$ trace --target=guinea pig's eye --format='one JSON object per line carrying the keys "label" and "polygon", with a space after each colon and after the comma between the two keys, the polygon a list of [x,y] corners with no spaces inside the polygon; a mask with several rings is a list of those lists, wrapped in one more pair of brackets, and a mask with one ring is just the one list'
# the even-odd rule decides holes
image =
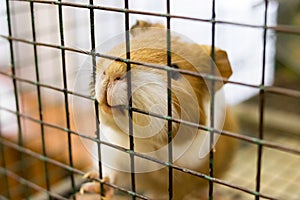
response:
{"label": "guinea pig's eye", "polygon": [[101,74],[106,75],[106,71],[102,71],[104,72]]}
{"label": "guinea pig's eye", "polygon": [[114,79],[114,81],[123,80],[125,77],[125,75],[121,76],[119,76]]}

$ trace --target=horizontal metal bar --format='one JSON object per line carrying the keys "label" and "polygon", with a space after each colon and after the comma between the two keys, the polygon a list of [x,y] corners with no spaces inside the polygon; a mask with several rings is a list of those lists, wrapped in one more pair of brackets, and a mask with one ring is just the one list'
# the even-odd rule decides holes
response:
{"label": "horizontal metal bar", "polygon": [[[279,150],[297,155],[300,155],[300,149],[296,149],[292,148],[276,143],[269,141],[264,140],[254,137],[247,136],[242,134],[235,133],[228,131],[224,130],[220,130],[203,125],[194,123],[192,122],[174,118],[171,118],[167,116],[159,115],[155,113],[149,112],[144,111],[137,108],[132,108],[133,111],[162,119],[167,120],[171,120],[176,123],[180,123],[203,130],[207,131],[211,131],[215,133],[216,134],[220,134],[240,140],[249,142],[253,144],[263,145],[263,146]],[[97,142],[99,142],[98,140],[86,134],[82,134],[82,133],[71,130],[69,130],[64,127],[44,122],[27,115],[20,113],[17,112],[7,108],[0,106],[0,111],[1,109],[3,110],[19,116],[23,118],[25,118],[37,123],[60,130],[64,131],[68,131],[75,135],[79,136],[83,138]],[[108,143],[104,143],[107,145],[112,147],[114,146]],[[125,105],[123,109],[126,109]]]}
{"label": "horizontal metal bar", "polygon": [[152,16],[161,17],[168,17],[176,19],[182,19],[201,22],[208,23],[224,24],[228,25],[244,27],[260,29],[266,29],[271,30],[277,32],[300,35],[300,29],[298,26],[284,25],[271,26],[257,25],[250,24],[244,23],[233,22],[222,20],[203,19],[199,18],[185,16],[179,15],[175,15],[163,13],[150,12],[135,10],[120,8],[115,8],[111,7],[101,6],[86,4],[82,4],[67,2],[52,1],[44,0],[12,0],[10,1],[29,2],[33,2],[42,4],[59,5],[70,7],[93,9],[107,11],[126,13],[127,13]]}
{"label": "horizontal metal bar", "polygon": [[[49,191],[38,185],[22,177],[11,171],[6,168],[4,168],[0,166],[0,173],[3,174],[4,174],[18,182],[22,184],[25,184],[31,188],[40,192],[43,192],[57,199],[66,200],[68,200],[68,198],[66,198],[60,195],[53,192]],[[2,144],[2,141],[1,142]]]}
{"label": "horizontal metal bar", "polygon": [[[14,149],[18,151],[26,154],[33,157],[38,159],[52,164],[57,166],[61,168],[78,174],[83,176],[86,173],[80,170],[55,160],[48,157],[46,157],[41,154],[35,152],[31,150],[24,147],[22,147],[16,144],[1,137],[0,138],[0,143],[4,145]],[[104,184],[113,188],[129,194],[129,195],[133,195],[132,194],[139,198],[144,199],[150,199],[146,197],[137,193],[133,194],[133,192],[121,187],[111,183],[104,182],[103,184]],[[7,169],[0,167],[0,173],[10,172]],[[32,186],[29,181],[21,177],[19,177],[22,179],[18,179],[27,183],[26,184],[29,182],[29,186],[31,187]],[[102,180],[98,179],[94,179],[100,182]],[[9,176],[11,175],[9,173],[5,173]]]}
{"label": "horizontal metal bar", "polygon": [[[219,81],[258,89],[262,92],[289,96],[296,98],[300,98],[300,91],[291,89],[271,86],[247,84],[241,82],[237,82],[203,73],[197,73],[185,70],[171,68],[167,66],[139,62],[127,59],[96,53],[95,55],[89,51],[80,50],[75,48],[69,48],[62,45],[57,45],[35,42],[8,36],[0,35],[0,37],[8,39],[10,41],[16,41],[39,46],[44,46],[52,48],[95,56],[127,63],[140,65],[168,71],[174,71],[193,76],[201,77],[205,79]],[[160,17],[166,17],[176,19],[180,19],[196,21],[206,23],[223,24],[228,25],[245,27],[259,29],[269,30],[277,32],[300,35],[300,31],[299,27],[293,26],[278,25],[278,26],[257,25],[210,19],[203,19],[191,17],[161,13],[148,12],[135,10],[116,8],[86,4],[82,4],[58,1],[38,0],[10,0],[12,1],[27,2],[80,8],[95,9],[114,12],[136,14]],[[99,143],[109,146],[132,155],[134,155],[186,173],[232,188],[248,193],[257,197],[276,200],[275,198],[227,182],[189,169],[180,167],[168,162],[164,162],[137,152],[119,146],[104,142],[94,138],[72,130],[68,128],[63,127],[44,122],[43,120],[39,120],[25,114],[5,108],[0,106],[0,109],[13,113],[18,116],[22,117],[43,125],[59,129],[93,141]],[[202,125],[179,119],[175,119],[170,116],[164,116],[153,113],[146,112],[137,108],[129,108],[133,111],[166,120],[191,126],[214,133],[223,135],[255,144],[295,154],[300,156],[300,150],[288,147],[261,139],[221,130],[216,129]],[[19,151],[28,154],[44,161],[52,163],[63,168],[83,175],[84,173],[79,170],[32,151],[23,147],[5,140],[0,137],[0,142],[5,145],[14,148]],[[84,98],[94,100],[94,98],[86,95],[82,95],[68,90],[68,88],[62,89],[22,78],[0,71],[0,74],[9,77],[14,80],[55,90],[66,94],[70,94]],[[55,193],[46,190],[4,168],[0,167],[0,173],[4,173],[22,183],[22,182],[33,188],[47,193],[55,197]],[[105,184],[137,197],[144,199],[148,198],[113,184]],[[100,179],[95,180],[100,181]]]}
{"label": "horizontal metal bar", "polygon": [[[216,129],[204,125],[198,124],[192,122],[179,119],[172,118],[171,120],[176,123],[180,123],[203,130],[207,131],[211,131],[217,134],[221,134],[225,136],[231,137],[236,139],[249,142],[253,144],[258,144],[267,147],[298,155],[300,155],[300,149],[296,149],[281,145],[281,144],[259,139],[259,138],[247,136],[242,134],[230,132],[230,131]],[[133,111],[143,114],[167,120],[168,116],[164,116],[149,112],[144,111],[137,108],[132,108]]]}
{"label": "horizontal metal bar", "polygon": [[25,114],[19,113],[13,110],[0,106],[0,110],[2,110],[19,116],[25,119],[27,119],[38,124],[43,124],[45,126],[59,130],[67,132],[69,131],[70,132],[73,134],[85,139],[91,140],[92,141],[97,142],[99,141],[90,136],[74,131],[61,126],[45,122]]}
{"label": "horizontal metal bar", "polygon": [[[256,192],[240,186],[233,184],[227,182],[207,175],[199,172],[194,171],[190,169],[181,167],[174,164],[169,164],[171,163],[161,161],[157,159],[146,155],[141,153],[130,151],[130,149],[127,149],[117,145],[113,145],[113,144],[101,141],[96,141],[103,144],[119,150],[129,154],[132,154],[138,157],[160,164],[164,166],[171,167],[176,170],[199,177],[204,179],[213,181],[215,183],[245,192],[249,194],[250,194],[264,198],[273,200],[277,200],[278,199],[260,193],[256,193]],[[74,172],[81,175],[84,175],[85,173],[75,168],[70,167],[70,166],[55,160],[48,157],[44,157],[44,156],[29,149],[20,146],[3,138],[0,137],[0,143],[4,145],[15,149],[20,152],[24,153],[41,160],[44,161],[48,162],[55,165],[67,170]],[[126,189],[110,183],[103,183],[105,184],[116,189],[127,193],[131,195],[132,195],[132,191],[129,191]],[[135,194],[136,197],[144,199],[148,199],[147,197],[143,196],[144,195]],[[93,179],[100,182],[102,180],[98,179]]]}
{"label": "horizontal metal bar", "polygon": [[[92,53],[89,51],[82,50],[74,48],[59,46],[61,45],[56,45],[38,42],[35,42],[23,39],[8,36],[0,34],[0,37],[10,40],[12,40],[29,44],[40,46],[44,46],[52,48],[60,49],[64,49],[68,51],[84,54],[89,55],[95,55],[96,57],[100,57],[106,59],[115,60],[121,62],[134,64],[162,70],[169,71],[179,72],[180,73],[197,77],[200,77],[208,80],[223,81],[221,82],[237,85],[254,88],[256,89],[263,90],[268,93],[272,93],[289,96],[293,97],[300,98],[300,91],[292,89],[288,89],[279,87],[269,86],[265,86],[250,84],[234,81],[229,80],[229,79],[211,75],[210,74],[193,72],[191,71],[180,69],[172,68],[168,66],[150,63],[139,62],[137,61],[124,59],[116,56],[113,56],[104,54],[96,53]],[[81,97],[88,98],[90,97],[84,96]],[[1,74],[6,74],[3,72],[1,72]],[[74,94],[76,93],[71,93]]]}
{"label": "horizontal metal bar", "polygon": [[266,93],[271,93],[275,94],[288,96],[291,97],[300,98],[300,91],[292,89],[285,88],[274,86],[264,86],[266,87],[262,88]]}
{"label": "horizontal metal bar", "polygon": [[[14,79],[20,82],[27,83],[33,85],[38,86],[49,89],[60,92],[64,92],[65,90],[57,87],[52,86],[47,84],[43,84],[39,82],[33,81],[27,79],[21,78],[6,72],[4,72],[0,70],[0,75],[2,75],[8,77],[12,79]],[[85,95],[68,90],[65,91],[69,94],[75,96],[80,97],[91,100],[96,100],[90,96]]]}

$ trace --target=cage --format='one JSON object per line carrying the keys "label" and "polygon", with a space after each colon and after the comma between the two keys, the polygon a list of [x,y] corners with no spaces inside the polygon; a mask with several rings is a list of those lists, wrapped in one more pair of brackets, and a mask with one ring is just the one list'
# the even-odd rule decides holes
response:
{"label": "cage", "polygon": [[[99,165],[99,173],[102,178],[101,146],[107,146],[128,155],[132,166],[136,158],[148,160],[169,169],[167,199],[174,199],[173,173],[177,171],[191,175],[206,181],[208,185],[206,199],[300,199],[300,156],[300,128],[299,124],[300,70],[298,62],[300,33],[300,1],[263,0],[251,1],[238,1],[232,0],[224,2],[218,0],[206,1],[140,1],[126,0],[122,1],[74,0],[1,0],[0,37],[1,52],[0,71],[0,199],[99,199],[101,194],[79,194],[80,188],[85,181],[81,177],[91,169],[92,163]],[[96,62],[100,59],[117,60],[129,66],[135,64],[161,68],[168,71],[171,63],[164,65],[140,63],[129,57],[121,58],[105,53],[119,39],[129,45],[131,43],[129,31],[138,19],[164,25],[168,29],[192,39],[194,43],[211,45],[213,50],[210,55],[215,61],[214,50],[219,47],[227,51],[234,72],[230,79],[221,79],[226,83],[225,90],[226,102],[231,105],[239,125],[239,131],[233,132],[214,127],[214,114],[208,120],[212,123],[208,126],[192,123],[192,125],[205,130],[211,135],[221,135],[239,141],[231,166],[223,178],[214,177],[214,151],[209,152],[209,173],[205,174],[174,164],[172,160],[164,161],[136,152],[134,148],[134,133],[129,135],[130,147],[126,148],[101,140],[96,99],[89,92],[89,82],[94,80]],[[135,167],[130,170],[131,179],[129,188],[116,184],[100,182],[101,187],[115,188],[116,198],[151,199],[147,194],[139,193],[135,187]],[[172,108],[168,107],[167,117],[137,109],[131,106],[131,115],[141,113],[166,120],[170,125],[179,120],[170,116]],[[220,80],[212,74],[195,73],[195,76],[206,78],[214,83]],[[98,148],[92,156],[88,146],[92,144]],[[216,112],[213,102],[210,106],[211,112]],[[170,39],[166,33],[166,42]],[[185,73],[176,69],[170,70]],[[101,181],[98,177],[94,181]]]}

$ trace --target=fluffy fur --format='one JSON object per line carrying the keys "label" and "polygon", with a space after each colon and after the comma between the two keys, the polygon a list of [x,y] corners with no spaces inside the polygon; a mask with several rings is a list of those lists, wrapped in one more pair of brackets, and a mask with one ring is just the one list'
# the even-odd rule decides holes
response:
{"label": "fluffy fur", "polygon": [[[103,140],[129,149],[128,124],[128,114],[126,109],[119,109],[124,105],[128,105],[126,63],[118,61],[100,60],[97,66],[95,96],[99,104],[100,127]],[[209,92],[207,88],[208,83],[201,78],[188,75],[181,74],[172,80],[172,118],[180,119],[209,126]],[[165,116],[167,115],[167,73],[163,70],[155,69],[144,66],[131,64],[131,72],[132,103],[135,108]],[[208,174],[208,161],[209,143],[207,139],[208,133],[202,130],[193,128],[182,124],[172,123],[174,164],[180,166],[203,173]],[[168,145],[167,121],[146,115],[133,112],[133,127],[135,150],[163,161],[168,161]],[[134,36],[131,41],[131,60],[162,65],[167,65],[166,38],[166,30],[159,24],[152,25],[159,28],[152,29],[150,24],[146,22],[138,22],[132,31]],[[136,173],[136,186],[137,192],[144,194],[152,199],[168,199],[168,168],[140,158],[135,157]],[[183,41],[178,37],[172,35],[171,44],[171,50],[172,62],[181,69],[196,72],[209,73],[211,69],[211,60],[209,56],[211,50],[210,46],[203,46]],[[102,147],[104,170],[106,180],[117,185],[130,189],[130,160],[128,154],[109,147]],[[207,184],[207,180],[174,170],[174,199],[205,199]],[[234,140],[221,135],[215,146],[215,177],[221,177],[227,169],[234,152]],[[216,128],[232,131],[236,131],[236,125],[228,110],[222,106],[216,106],[217,113],[215,119]],[[229,78],[231,74],[231,68],[225,51],[216,48],[215,57],[216,71],[221,77]],[[120,44],[111,50],[109,54],[125,58],[125,44]],[[90,183],[82,187],[82,191],[100,192],[98,183],[93,183],[94,188]],[[113,198],[112,189],[106,187],[106,197]],[[216,89],[221,89],[222,84],[216,82]],[[143,29],[135,29],[140,27]]]}

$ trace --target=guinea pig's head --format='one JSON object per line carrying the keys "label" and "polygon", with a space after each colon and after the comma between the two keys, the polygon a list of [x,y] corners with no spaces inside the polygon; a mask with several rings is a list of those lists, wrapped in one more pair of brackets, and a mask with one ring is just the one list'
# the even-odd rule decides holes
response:
{"label": "guinea pig's head", "polygon": [[[95,96],[99,104],[99,113],[100,121],[116,127],[124,132],[128,132],[128,99],[130,98],[132,102],[132,107],[144,112],[160,116],[160,118],[137,112],[133,113],[132,118],[133,126],[136,137],[147,138],[163,133],[167,133],[167,120],[163,119],[168,113],[168,87],[171,91],[172,113],[173,118],[197,123],[206,124],[205,104],[209,98],[209,94],[206,82],[201,78],[174,72],[170,72],[171,80],[171,86],[168,86],[168,76],[166,70],[153,68],[145,66],[132,64],[129,72],[127,72],[127,63],[119,61],[106,61],[98,63],[95,90]],[[136,61],[148,63],[154,63],[163,66],[167,64],[167,55],[166,51],[154,49],[148,49],[146,48],[131,52],[131,59]],[[187,70],[197,72],[193,65],[178,55],[172,53],[173,68]],[[179,123],[173,123],[173,129],[174,137],[179,128]],[[131,94],[128,94],[128,83],[131,89]],[[129,84],[128,80],[129,75],[131,80]],[[225,69],[224,74],[227,73]]]}
{"label": "guinea pig's head", "polygon": [[[100,121],[117,127],[124,132],[128,132],[128,99],[131,99],[132,103],[132,107],[147,113],[163,116],[167,116],[167,107],[168,98],[167,91],[168,87],[167,80],[167,72],[164,70],[152,68],[140,65],[131,64],[129,73],[127,70],[127,64],[120,61],[106,61],[98,63],[95,90],[95,96],[99,104],[99,113]],[[151,137],[161,132],[167,131],[166,120],[159,118],[143,114],[135,111],[132,116],[133,125],[136,137]],[[166,61],[167,57],[166,52],[148,48],[143,49],[131,52],[131,59],[136,61],[161,65],[166,65]],[[173,93],[172,98],[172,116],[178,118],[179,118],[181,111],[179,104],[180,99],[174,94],[180,91],[186,95],[192,96],[187,92],[193,88],[186,88],[178,85],[181,80],[180,74],[176,73],[172,73],[172,85],[171,89]],[[129,95],[128,84],[130,85],[131,92]],[[172,67],[177,68],[176,63]],[[174,130],[177,126],[174,122]],[[193,103],[197,106],[196,102]],[[128,82],[130,77],[130,83]]]}
{"label": "guinea pig's head", "polygon": [[[130,98],[132,103],[132,107],[151,115],[146,114],[137,112],[133,113],[132,118],[134,133],[135,137],[146,138],[159,136],[163,140],[167,140],[168,96],[168,90],[171,97],[172,118],[187,121],[198,124],[206,124],[206,119],[207,115],[205,108],[209,99],[209,93],[207,82],[203,78],[172,71],[169,74],[171,78],[171,85],[168,85],[168,73],[166,68],[159,69],[141,65],[134,64],[130,64],[130,72],[127,71],[127,63],[121,61],[122,59],[114,60],[102,59],[97,65],[95,89],[95,97],[99,104],[99,114],[100,122],[113,127],[117,128],[123,132],[128,133],[128,103]],[[197,45],[198,44],[184,43],[175,38],[171,46],[175,50],[170,53],[172,63],[171,68],[189,71],[197,73],[209,73],[211,68],[210,47]],[[131,42],[131,46],[130,59],[137,62],[142,63],[154,64],[160,66],[167,66],[167,62],[168,54],[165,47],[166,41],[164,36],[160,37],[157,33],[153,34],[150,33]],[[221,77],[228,78],[231,74],[231,68],[225,51],[216,48],[215,55],[215,66]],[[126,59],[126,54],[119,52],[124,52],[124,43],[111,52],[114,55]],[[173,122],[172,126],[173,138],[179,130],[183,127],[178,123]],[[223,84],[216,84],[218,90]],[[161,117],[151,116],[156,115]]]}

